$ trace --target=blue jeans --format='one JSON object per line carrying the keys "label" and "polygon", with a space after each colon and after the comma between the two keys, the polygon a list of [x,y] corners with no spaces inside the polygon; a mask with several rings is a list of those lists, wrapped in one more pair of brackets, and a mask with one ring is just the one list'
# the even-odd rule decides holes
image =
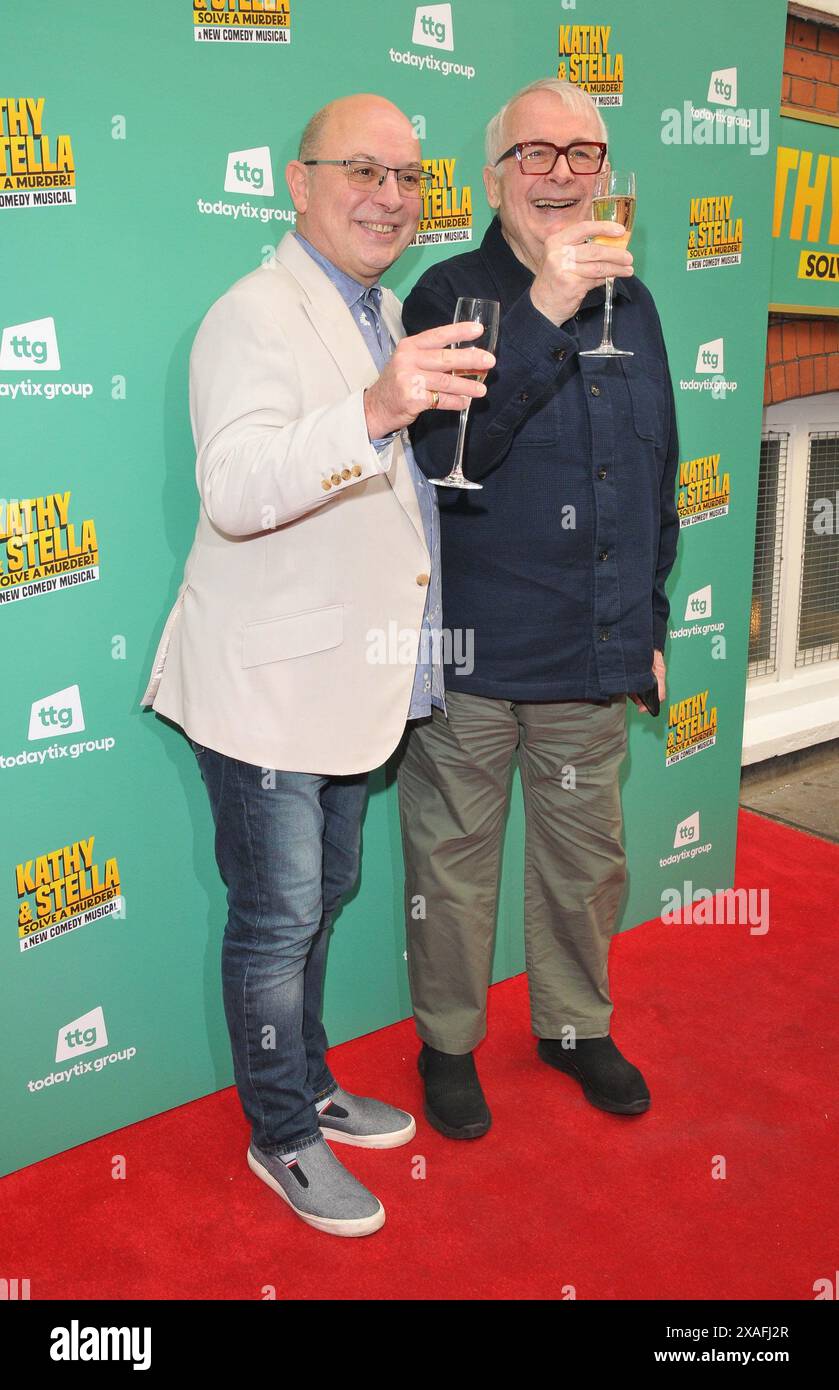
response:
{"label": "blue jeans", "polygon": [[352,889],[358,875],[361,822],[367,794],[367,774],[341,777],[267,770],[229,757],[190,740],[207,789],[216,830],[215,850],[219,871],[227,887],[228,917],[222,948],[223,996],[238,1092],[256,1146],[269,1154],[304,1148],[320,1139],[315,1103],[333,1092],[337,1085],[326,1063],[327,1038],[321,1019],[323,986],[329,929],[344,896]]}

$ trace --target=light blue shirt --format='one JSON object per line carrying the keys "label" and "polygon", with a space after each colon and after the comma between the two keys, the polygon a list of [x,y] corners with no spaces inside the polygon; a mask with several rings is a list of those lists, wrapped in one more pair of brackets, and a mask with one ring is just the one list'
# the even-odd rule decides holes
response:
{"label": "light blue shirt", "polygon": [[[407,432],[402,431],[402,442],[418,501],[425,539],[432,560],[421,631],[417,663],[408,714],[409,720],[429,716],[433,704],[445,712],[442,637],[440,531],[436,492],[416,463]],[[383,369],[395,345],[381,317],[381,287],[377,285],[368,288],[339,269],[306,240],[298,231],[295,236],[303,248],[321,268],[344,300],[379,371]],[[372,442],[379,451],[391,442],[392,435]]]}

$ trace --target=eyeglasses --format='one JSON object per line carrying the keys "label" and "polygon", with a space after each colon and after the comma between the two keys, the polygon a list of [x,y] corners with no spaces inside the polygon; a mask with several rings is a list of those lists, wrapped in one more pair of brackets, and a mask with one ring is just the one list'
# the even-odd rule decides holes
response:
{"label": "eyeglasses", "polygon": [[367,161],[355,160],[337,160],[310,159],[301,162],[307,165],[334,165],[344,167],[349,181],[353,185],[369,189],[382,186],[389,172],[395,173],[399,189],[403,196],[418,197],[424,194],[428,187],[428,178],[422,169],[411,167],[398,169]]}
{"label": "eyeglasses", "polygon": [[521,173],[536,176],[548,173],[553,170],[560,155],[564,154],[570,170],[575,174],[592,175],[601,171],[608,146],[603,142],[574,141],[562,148],[548,141],[528,141],[515,144],[495,161],[496,165],[515,154]]}

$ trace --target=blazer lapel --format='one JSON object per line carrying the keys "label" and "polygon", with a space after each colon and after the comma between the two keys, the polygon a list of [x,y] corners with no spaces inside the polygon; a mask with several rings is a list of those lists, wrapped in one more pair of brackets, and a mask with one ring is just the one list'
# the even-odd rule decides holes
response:
{"label": "blazer lapel", "polygon": [[394,342],[400,341],[406,334],[402,323],[400,302],[390,290],[383,288],[381,308],[384,321]]}
{"label": "blazer lapel", "polygon": [[[347,305],[318,265],[289,231],[276,248],[275,257],[296,279],[305,293],[304,308],[323,345],[336,362],[351,392],[370,386],[377,379],[378,371]],[[419,504],[400,436],[394,440],[392,465],[385,476],[423,543],[426,544]],[[399,302],[386,288],[382,296],[382,319],[395,342],[404,337]]]}
{"label": "blazer lapel", "polygon": [[[407,431],[403,431],[394,442],[395,465],[387,475],[401,503],[408,514],[421,540],[426,544],[426,540],[416,490],[402,442],[407,438]],[[400,302],[390,290],[383,288],[381,307],[382,320],[394,343],[398,343],[406,334],[402,323]]]}
{"label": "blazer lapel", "polygon": [[294,276],[304,292],[303,307],[326,349],[338,365],[350,391],[356,391],[372,384],[377,375],[377,370],[349,310],[338,292],[317,264],[289,231],[275,251],[276,259]]}

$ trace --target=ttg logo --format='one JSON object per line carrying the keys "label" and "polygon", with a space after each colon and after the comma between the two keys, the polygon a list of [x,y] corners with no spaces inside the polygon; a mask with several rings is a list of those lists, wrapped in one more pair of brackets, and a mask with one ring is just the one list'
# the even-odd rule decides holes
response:
{"label": "ttg logo", "polygon": [[61,366],[53,317],[46,317],[38,320],[12,325],[4,329],[0,346],[0,369],[12,371],[59,370]]}
{"label": "ttg logo", "polygon": [[251,194],[267,197],[274,196],[274,185],[270,151],[269,147],[257,147],[250,149],[230,152],[228,156],[224,190],[228,192]]}
{"label": "ttg logo", "polygon": [[451,3],[423,6],[416,8],[412,37],[412,41],[417,44],[450,51],[454,50],[452,11]]}
{"label": "ttg logo", "polygon": [[28,738],[31,741],[85,730],[85,724],[78,685],[74,685],[35,701],[31,707]]}
{"label": "ttg logo", "polygon": [[58,1030],[55,1061],[58,1063],[107,1046],[108,1038],[104,1018],[103,1008],[99,1006],[67,1024]]}
{"label": "ttg logo", "polygon": [[697,355],[695,370],[696,374],[706,374],[724,371],[724,338],[719,338],[700,345]]}
{"label": "ttg logo", "polygon": [[707,97],[707,101],[720,105],[737,106],[737,71],[736,67],[720,70],[716,70],[711,73]]}
{"label": "ttg logo", "polygon": [[695,622],[705,618],[709,618],[712,614],[712,586],[708,585],[690,594],[688,598],[685,613],[684,622]]}
{"label": "ttg logo", "polygon": [[673,848],[678,849],[688,844],[698,843],[700,838],[700,813],[697,811],[681,822],[677,824],[674,841]]}

